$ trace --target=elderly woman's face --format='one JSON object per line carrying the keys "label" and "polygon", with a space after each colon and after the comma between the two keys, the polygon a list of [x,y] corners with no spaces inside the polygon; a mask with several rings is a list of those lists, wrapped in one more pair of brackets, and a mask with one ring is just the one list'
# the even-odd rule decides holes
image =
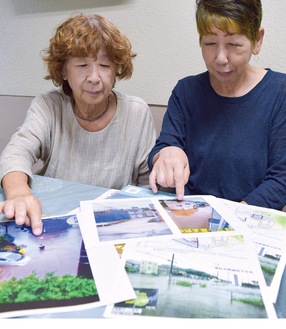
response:
{"label": "elderly woman's face", "polygon": [[253,50],[251,42],[245,35],[235,33],[229,34],[215,27],[213,29],[213,34],[203,36],[201,42],[202,54],[207,68],[212,78],[213,79],[221,83],[228,84],[235,81],[245,74],[245,72],[248,68],[248,64],[252,54]]}
{"label": "elderly woman's face", "polygon": [[116,65],[110,61],[106,53],[105,49],[100,49],[96,58],[92,57],[70,57],[66,63],[63,74],[64,79],[67,80],[72,90],[74,99],[77,104],[82,106],[97,105],[105,101],[110,94],[115,81],[116,73]]}

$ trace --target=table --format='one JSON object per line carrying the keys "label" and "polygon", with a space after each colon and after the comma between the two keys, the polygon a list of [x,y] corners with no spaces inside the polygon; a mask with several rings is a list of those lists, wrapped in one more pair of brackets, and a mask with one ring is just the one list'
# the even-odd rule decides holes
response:
{"label": "table", "polygon": [[[81,200],[87,200],[96,198],[108,190],[105,188],[84,184],[81,184],[69,181],[65,181],[53,178],[35,175],[33,179],[32,188],[33,194],[41,201],[42,205],[43,217],[56,216],[66,214],[71,211],[78,207]],[[0,189],[0,201],[4,201],[4,195],[2,189]]]}
{"label": "table", "polygon": [[[33,181],[32,188],[33,194],[42,202],[43,217],[64,215],[79,207],[82,200],[91,200],[97,198],[108,190],[106,188],[83,184],[35,175]],[[101,318],[105,307],[97,307],[97,308],[74,312],[67,312],[51,314],[35,315],[31,316],[34,318]],[[284,272],[276,304],[275,306],[278,318],[286,318],[286,270]],[[0,201],[4,201],[4,194],[2,189],[0,189]]]}
{"label": "table", "polygon": [[[32,190],[34,195],[41,201],[42,205],[43,217],[56,216],[64,215],[72,211],[80,206],[80,200],[92,200],[103,194],[108,189],[90,185],[77,183],[69,181],[65,181],[53,178],[35,175],[33,179]],[[52,313],[40,315],[34,315],[30,318],[94,318],[102,317],[104,307],[100,307],[93,309],[75,312]],[[4,201],[4,193],[2,189],[0,189],[0,201]],[[24,318],[29,318],[28,316]]]}

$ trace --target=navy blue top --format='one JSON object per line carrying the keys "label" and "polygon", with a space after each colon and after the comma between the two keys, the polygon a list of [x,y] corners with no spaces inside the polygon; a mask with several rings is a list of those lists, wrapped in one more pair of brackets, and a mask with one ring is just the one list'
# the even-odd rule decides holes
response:
{"label": "navy blue top", "polygon": [[191,174],[185,189],[185,195],[199,195],[208,194],[238,202],[244,200],[249,204],[281,210],[286,203],[286,74],[275,72],[269,69],[262,80],[249,92],[245,95],[240,97],[227,97],[219,96],[213,89],[210,83],[208,71],[195,76],[185,77],[176,84],[168,103],[168,107],[164,118],[161,132],[149,156],[149,166],[152,170],[152,158],[161,149],[167,146],[177,146],[184,150],[188,156]]}

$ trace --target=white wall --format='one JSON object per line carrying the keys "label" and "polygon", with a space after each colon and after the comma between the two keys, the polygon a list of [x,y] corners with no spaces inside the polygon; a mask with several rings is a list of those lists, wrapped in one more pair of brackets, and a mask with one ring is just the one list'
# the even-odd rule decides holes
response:
{"label": "white wall", "polygon": [[[195,22],[195,0],[66,0],[0,0],[0,29],[1,33],[0,42],[0,95],[10,95],[33,96],[52,87],[51,82],[44,81],[45,69],[40,56],[40,51],[47,46],[54,28],[74,12],[99,13],[113,21],[131,40],[134,51],[139,54],[135,60],[135,71],[131,80],[122,82],[118,85],[122,91],[142,97],[150,104],[166,105],[171,91],[177,80],[186,75],[198,73],[205,68],[201,58]],[[263,50],[253,63],[263,66],[286,72],[286,41],[285,37],[286,27],[286,0],[262,0],[264,11],[263,24],[266,30]]]}

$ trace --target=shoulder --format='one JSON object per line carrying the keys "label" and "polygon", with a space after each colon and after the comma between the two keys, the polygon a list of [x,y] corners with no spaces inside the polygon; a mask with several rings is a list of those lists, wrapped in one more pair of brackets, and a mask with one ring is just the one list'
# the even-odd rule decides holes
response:
{"label": "shoulder", "polygon": [[263,96],[263,97],[267,99],[273,97],[277,97],[281,99],[285,99],[286,95],[286,74],[281,72],[275,71],[270,70],[272,69],[267,69],[267,72],[262,80],[259,85],[261,85],[262,90],[267,90]]}
{"label": "shoulder", "polygon": [[53,103],[58,104],[65,103],[69,101],[69,97],[63,93],[62,89],[60,88],[55,88],[45,92],[44,92],[35,97],[34,102],[44,102],[49,104]]}
{"label": "shoulder", "polygon": [[59,88],[55,88],[48,91],[42,93],[38,95],[33,99],[32,104],[33,105],[42,108],[47,108],[51,109],[55,107],[62,107],[62,105],[67,103],[68,101],[69,103],[69,97],[63,93],[63,91]]}
{"label": "shoulder", "polygon": [[190,94],[191,93],[200,94],[206,90],[210,88],[209,75],[207,71],[204,72],[196,75],[193,75],[187,76],[179,80],[178,81],[174,88],[174,92],[179,94],[184,93],[182,94],[186,93]]}
{"label": "shoulder", "polygon": [[118,104],[121,104],[128,107],[143,109],[148,109],[149,106],[148,105],[142,98],[136,96],[130,95],[128,95],[119,91],[115,89],[113,89],[114,94],[115,93],[117,100]]}
{"label": "shoulder", "polygon": [[37,118],[50,121],[51,120],[57,120],[68,114],[67,109],[70,103],[70,97],[64,94],[61,88],[54,88],[49,91],[41,93],[34,98],[32,102],[28,112],[29,116],[37,117]]}
{"label": "shoulder", "polygon": [[150,117],[152,116],[149,106],[146,101],[139,97],[131,95],[128,95],[117,90],[113,90],[116,96],[117,100],[117,109],[120,113],[124,113],[125,115],[130,117],[135,116],[139,119],[139,118]]}
{"label": "shoulder", "polygon": [[206,71],[196,75],[191,75],[184,77],[177,82],[179,83],[193,83],[204,82],[209,80],[209,73]]}
{"label": "shoulder", "polygon": [[153,116],[150,108],[146,101],[141,98],[136,96],[128,95],[117,90],[113,90],[116,96],[117,100],[117,117],[121,121],[129,122],[133,122],[138,128],[140,124],[141,125],[146,125],[152,124],[153,120]]}
{"label": "shoulder", "polygon": [[265,80],[265,82],[278,83],[286,83],[286,74],[282,72],[274,71],[270,69],[267,69],[267,72],[263,80]]}
{"label": "shoulder", "polygon": [[178,89],[178,87],[191,86],[189,85],[193,86],[205,84],[209,84],[209,75],[207,71],[206,72],[200,73],[201,74],[187,76],[179,80],[176,86]]}
{"label": "shoulder", "polygon": [[70,102],[70,97],[64,94],[64,92],[60,89],[62,88],[55,88],[45,92],[44,92],[36,96],[32,101],[30,109],[35,111],[40,111],[48,113],[49,112],[62,112],[62,109],[67,107],[67,104],[71,103]]}

